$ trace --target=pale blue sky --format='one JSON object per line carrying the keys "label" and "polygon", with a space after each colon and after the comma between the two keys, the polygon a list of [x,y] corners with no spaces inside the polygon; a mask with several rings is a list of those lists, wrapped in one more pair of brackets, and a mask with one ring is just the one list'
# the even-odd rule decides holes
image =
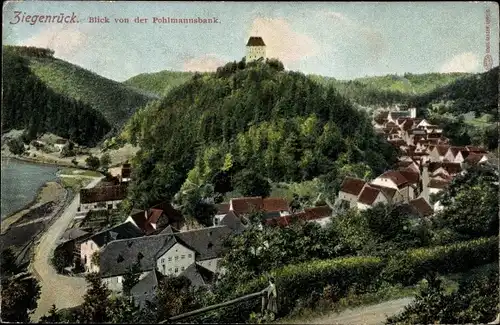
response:
{"label": "pale blue sky", "polygon": [[[139,2],[129,1],[107,2],[47,1],[39,2],[23,1],[5,3],[3,9],[3,43],[14,45],[35,45],[54,49],[56,57],[66,60],[114,80],[123,81],[139,73],[166,70],[182,71],[191,70],[210,70],[226,62],[241,59],[245,54],[245,45],[249,35],[261,35],[266,43],[269,56],[279,57],[288,69],[345,79],[374,75],[455,71],[484,72],[483,61],[486,50],[486,7],[491,10],[490,35],[491,54],[494,60],[494,66],[498,66],[498,4],[486,2],[347,3],[337,2],[290,3],[200,2]],[[20,11],[29,15],[54,15],[75,13],[81,23],[75,24],[39,23],[32,25],[26,23],[10,24],[14,19],[14,11]],[[150,19],[161,16],[176,18],[219,18],[219,24],[153,24]],[[150,18],[145,24],[119,24],[112,20],[122,17],[132,19],[137,16]],[[107,16],[112,21],[108,24],[91,24],[85,21],[92,16]]]}

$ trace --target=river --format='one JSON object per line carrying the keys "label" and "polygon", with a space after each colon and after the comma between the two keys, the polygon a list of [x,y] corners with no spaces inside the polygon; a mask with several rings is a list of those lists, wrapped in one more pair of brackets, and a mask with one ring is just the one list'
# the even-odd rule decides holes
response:
{"label": "river", "polygon": [[41,186],[47,182],[57,179],[57,175],[58,167],[47,165],[40,165],[2,157],[1,160],[1,201],[0,210],[2,219],[6,216],[10,215],[24,208],[34,200]]}

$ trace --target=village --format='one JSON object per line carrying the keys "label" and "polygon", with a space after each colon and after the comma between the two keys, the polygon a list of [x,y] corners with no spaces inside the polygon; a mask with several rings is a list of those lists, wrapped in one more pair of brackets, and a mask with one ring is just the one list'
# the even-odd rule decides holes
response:
{"label": "village", "polygon": [[[145,301],[153,298],[160,277],[171,275],[188,277],[194,286],[209,286],[217,282],[218,275],[223,275],[225,270],[218,265],[223,249],[224,239],[230,235],[236,235],[244,231],[250,222],[249,215],[257,211],[264,215],[263,225],[285,227],[297,219],[326,225],[340,211],[347,209],[367,210],[378,204],[407,204],[420,218],[429,218],[440,209],[440,202],[435,199],[436,194],[445,189],[454,177],[464,172],[468,166],[488,163],[490,158],[486,150],[472,146],[458,147],[452,145],[439,128],[416,116],[416,109],[394,108],[373,114],[373,127],[400,151],[399,160],[393,168],[371,180],[347,177],[342,184],[336,200],[333,204],[305,208],[299,211],[293,211],[286,199],[279,197],[239,197],[230,199],[228,203],[216,204],[217,210],[211,226],[194,229],[188,225],[179,208],[167,201],[143,210],[134,209],[123,223],[104,229],[87,226],[67,229],[60,240],[58,248],[70,253],[74,256],[72,264],[66,266],[67,272],[79,276],[91,272],[97,272],[112,291],[120,295],[125,274],[133,269],[140,273],[139,281],[131,291],[131,295],[138,304],[144,305]],[[121,202],[126,198],[128,185],[133,175],[130,164],[124,164],[119,168],[115,168],[111,179],[101,181],[96,187],[80,190],[80,200],[75,216],[76,224],[85,225],[85,220],[88,216],[103,213],[107,215],[117,211]]]}

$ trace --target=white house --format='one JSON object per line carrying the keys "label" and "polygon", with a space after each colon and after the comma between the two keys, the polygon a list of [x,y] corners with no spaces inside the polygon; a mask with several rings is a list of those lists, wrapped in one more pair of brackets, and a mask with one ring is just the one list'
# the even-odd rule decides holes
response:
{"label": "white house", "polygon": [[411,185],[407,179],[400,172],[396,171],[387,171],[372,181],[373,184],[381,186],[393,188],[397,190],[401,193],[404,198],[405,203],[414,198],[414,191]]}
{"label": "white house", "polygon": [[77,209],[76,217],[77,219],[85,217],[89,211],[108,210],[115,210],[119,208],[118,204],[122,202],[122,200],[126,198],[127,192],[127,183],[122,183],[117,185],[81,189],[79,197],[80,199],[80,203]]}
{"label": "white house", "polygon": [[246,62],[249,62],[257,60],[261,58],[265,59],[266,57],[266,46],[262,38],[257,36],[253,36],[249,38],[249,39],[246,46],[247,49]]}
{"label": "white house", "polygon": [[346,207],[352,208],[357,207],[358,197],[366,183],[366,182],[360,179],[350,177],[346,177],[343,182],[341,186],[340,190],[338,194],[338,198],[341,202],[341,206]]}
{"label": "white house", "polygon": [[57,139],[54,145],[56,149],[60,152],[62,151],[64,147],[68,145],[68,140],[62,139]]}
{"label": "white house", "polygon": [[139,237],[144,235],[142,231],[134,224],[130,222],[125,222],[123,223],[111,228],[100,232],[88,238],[80,244],[80,255],[81,263],[85,270],[85,272],[97,272],[100,266],[93,263],[92,258],[94,254],[107,244],[115,240],[133,238]]}
{"label": "white house", "polygon": [[[110,289],[119,293],[122,289],[123,276],[128,272],[132,266],[137,265],[141,276],[146,276],[151,272],[158,272],[163,275],[171,275],[175,276],[184,275],[188,277],[195,286],[208,284],[221,269],[219,262],[221,253],[223,249],[223,240],[233,232],[226,226],[216,226],[189,231],[155,235],[112,241],[101,250],[99,264],[100,262],[99,272],[104,283],[108,284]],[[145,295],[152,293],[146,292]]]}
{"label": "white house", "polygon": [[358,199],[357,206],[358,210],[365,210],[370,208],[379,203],[387,204],[389,203],[382,191],[377,188],[373,187],[369,185],[365,185]]}

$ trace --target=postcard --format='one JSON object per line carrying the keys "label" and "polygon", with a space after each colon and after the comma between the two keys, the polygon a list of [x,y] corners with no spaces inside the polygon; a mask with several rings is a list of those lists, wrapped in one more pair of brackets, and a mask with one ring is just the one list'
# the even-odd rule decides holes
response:
{"label": "postcard", "polygon": [[500,303],[498,294],[499,168],[499,7],[495,2],[331,2],[124,1],[8,1],[3,5],[1,144],[1,252],[2,306],[0,315],[3,322],[82,323],[340,323],[344,324],[421,323],[500,323]]}

